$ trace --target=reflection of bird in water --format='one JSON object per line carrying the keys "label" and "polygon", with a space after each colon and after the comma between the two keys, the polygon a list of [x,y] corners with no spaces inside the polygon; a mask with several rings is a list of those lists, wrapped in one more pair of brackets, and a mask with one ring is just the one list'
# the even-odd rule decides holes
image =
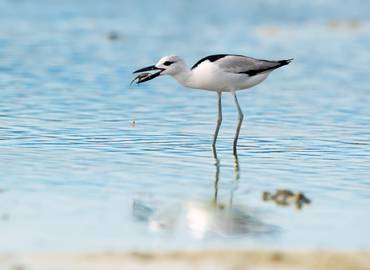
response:
{"label": "reflection of bird in water", "polygon": [[239,163],[236,155],[235,157],[235,184],[231,191],[230,195],[229,202],[225,204],[219,201],[218,194],[218,188],[220,173],[220,162],[216,159],[215,168],[214,194],[212,201],[189,201],[180,206],[156,208],[139,201],[134,201],[133,212],[134,216],[137,220],[147,222],[150,229],[156,232],[164,231],[179,232],[183,231],[188,232],[195,238],[201,239],[210,236],[222,236],[229,237],[245,235],[250,235],[270,233],[274,231],[274,226],[268,225],[262,222],[257,216],[256,211],[240,205],[234,205],[233,199],[239,179]]}

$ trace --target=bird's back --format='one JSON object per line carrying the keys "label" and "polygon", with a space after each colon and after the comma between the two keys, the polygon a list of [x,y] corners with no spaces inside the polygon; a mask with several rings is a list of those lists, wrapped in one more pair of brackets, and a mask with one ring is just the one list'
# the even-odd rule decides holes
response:
{"label": "bird's back", "polygon": [[214,91],[230,91],[246,89],[256,85],[266,79],[270,72],[275,69],[288,64],[292,60],[287,60],[273,61],[256,59],[254,58],[241,55],[219,54],[215,55],[211,55],[203,58],[196,63],[192,68],[192,77],[188,87]]}
{"label": "bird's back", "polygon": [[200,60],[191,68],[193,75],[193,81],[190,87],[208,90],[219,91],[225,91],[247,89],[263,81],[271,71],[285,65],[289,64],[292,59],[275,61],[255,59],[255,58],[240,55],[222,54],[212,55],[205,57]]}

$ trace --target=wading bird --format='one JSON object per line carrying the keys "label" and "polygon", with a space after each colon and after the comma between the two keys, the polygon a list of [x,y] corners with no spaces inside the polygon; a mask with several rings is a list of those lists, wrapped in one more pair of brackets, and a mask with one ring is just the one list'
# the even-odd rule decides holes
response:
{"label": "wading bird", "polygon": [[[218,93],[218,116],[216,128],[214,133],[212,147],[215,157],[217,157],[215,145],[222,120],[222,109],[221,98],[222,92],[230,92],[233,96],[238,112],[238,122],[233,144],[233,154],[237,155],[237,144],[242,123],[244,116],[241,109],[235,91],[247,89],[256,85],[265,80],[272,71],[278,68],[289,64],[293,59],[275,61],[257,59],[241,55],[227,54],[208,55],[197,62],[189,69],[187,65],[183,59],[177,56],[166,56],[160,59],[157,64],[134,71],[133,73],[140,73],[133,81],[137,80],[138,84],[148,81],[162,75],[170,75],[176,79],[181,85],[191,88],[212,91]],[[154,73],[147,73],[147,71],[158,71]]]}

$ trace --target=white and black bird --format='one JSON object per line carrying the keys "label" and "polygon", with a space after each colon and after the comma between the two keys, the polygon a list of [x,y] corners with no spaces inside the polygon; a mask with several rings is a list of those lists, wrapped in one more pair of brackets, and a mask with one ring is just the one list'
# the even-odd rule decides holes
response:
{"label": "white and black bird", "polygon": [[[133,73],[140,73],[133,81],[137,80],[138,84],[155,78],[162,75],[170,75],[176,79],[180,84],[186,87],[217,92],[218,96],[218,114],[217,125],[214,134],[212,147],[216,158],[217,157],[215,145],[222,120],[222,111],[221,98],[222,92],[230,92],[233,96],[238,112],[238,122],[234,139],[233,148],[234,155],[237,155],[237,143],[243,119],[243,114],[236,95],[236,91],[250,88],[264,81],[273,70],[286,65],[290,63],[293,59],[273,61],[257,59],[241,55],[227,54],[217,54],[208,56],[201,59],[189,68],[184,60],[177,56],[166,56],[160,59],[157,64],[134,71]],[[148,71],[159,71],[154,73],[142,73]]]}

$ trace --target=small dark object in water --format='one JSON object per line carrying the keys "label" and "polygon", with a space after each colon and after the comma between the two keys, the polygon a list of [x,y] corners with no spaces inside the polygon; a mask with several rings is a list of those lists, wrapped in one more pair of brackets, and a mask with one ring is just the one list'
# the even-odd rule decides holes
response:
{"label": "small dark object in water", "polygon": [[284,206],[288,206],[294,203],[297,208],[297,209],[301,209],[304,204],[308,204],[311,202],[303,193],[299,192],[295,193],[289,190],[283,189],[279,189],[274,193],[268,192],[266,191],[262,193],[262,200],[265,201],[274,201],[277,205]]}
{"label": "small dark object in water", "polygon": [[271,193],[266,191],[265,190],[262,194],[262,197],[263,201],[268,201],[272,199],[271,197]]}
{"label": "small dark object in water", "polygon": [[8,221],[10,219],[10,215],[5,213],[1,215],[0,220],[4,221]]}
{"label": "small dark object in water", "polygon": [[119,32],[112,31],[110,33],[109,31],[107,38],[108,36],[108,39],[113,41],[114,40],[118,40],[120,36],[118,33]]}
{"label": "small dark object in water", "polygon": [[310,204],[311,202],[311,200],[306,197],[303,193],[302,193],[299,192],[295,194],[295,199],[294,197],[296,207],[298,208],[296,209],[301,209],[304,204]]}

